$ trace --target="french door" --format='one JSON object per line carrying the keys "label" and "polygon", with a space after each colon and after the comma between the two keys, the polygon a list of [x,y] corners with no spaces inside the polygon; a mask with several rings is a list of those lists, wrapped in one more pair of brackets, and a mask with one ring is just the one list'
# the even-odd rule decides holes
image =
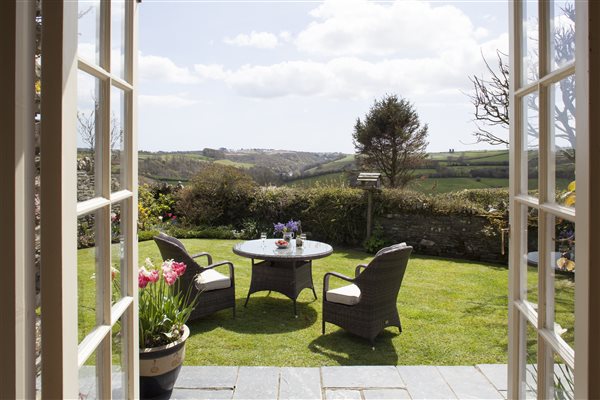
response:
{"label": "french door", "polygon": [[509,398],[588,398],[598,390],[597,377],[590,376],[597,346],[590,344],[590,333],[598,317],[589,312],[591,303],[597,296],[591,289],[598,281],[597,273],[592,270],[593,255],[590,244],[594,237],[590,191],[600,183],[591,179],[597,172],[589,162],[599,155],[590,150],[590,143],[598,140],[589,136],[591,118],[589,110],[590,98],[597,95],[590,89],[591,75],[589,64],[591,49],[590,10],[597,7],[586,1],[562,0],[517,0],[510,3],[510,77],[511,81],[510,104],[511,135],[510,140],[510,221],[511,227],[509,309]]}
{"label": "french door", "polygon": [[137,150],[135,124],[135,73],[137,1],[132,0],[81,0],[77,1],[42,1],[42,187],[41,191],[42,239],[42,398],[138,398],[137,289],[136,281],[137,249]]}

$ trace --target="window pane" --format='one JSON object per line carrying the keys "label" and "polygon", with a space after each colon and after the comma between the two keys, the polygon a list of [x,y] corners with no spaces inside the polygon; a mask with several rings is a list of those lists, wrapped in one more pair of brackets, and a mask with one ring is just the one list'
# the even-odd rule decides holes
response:
{"label": "window pane", "polygon": [[552,108],[552,122],[550,126],[551,138],[550,143],[549,188],[551,192],[547,195],[550,200],[555,200],[560,204],[571,207],[575,207],[575,172],[576,150],[576,129],[575,112],[576,108],[575,95],[575,76],[571,75],[550,87],[550,104]]}
{"label": "window pane", "polygon": [[81,342],[90,331],[93,330],[96,324],[96,280],[99,250],[96,246],[98,214],[94,213],[78,218],[78,236],[77,240],[78,252],[77,262],[78,292],[78,342]]}
{"label": "window pane", "polygon": [[521,362],[519,368],[525,368],[525,373],[520,375],[524,376],[524,382],[522,382],[522,387],[524,387],[526,399],[537,399],[538,364],[538,339],[536,330],[528,321],[526,324],[526,350],[525,348],[526,359]]}
{"label": "window pane", "polygon": [[567,400],[574,399],[574,372],[558,355],[554,354],[554,399],[561,400]]}
{"label": "window pane", "polygon": [[573,0],[553,0],[551,7],[551,35],[550,39],[551,59],[551,67],[553,70],[561,67],[575,59],[575,5]]}
{"label": "window pane", "polygon": [[100,20],[100,0],[78,0],[78,56],[93,64],[99,65],[99,60],[100,38],[99,32]]}
{"label": "window pane", "polygon": [[527,0],[523,2],[523,11],[522,49],[521,47],[523,61],[521,83],[526,84],[538,80],[539,53],[538,12],[538,1]]}
{"label": "window pane", "polygon": [[526,300],[534,304],[534,307],[537,307],[538,295],[538,283],[539,279],[538,268],[539,259],[538,244],[538,210],[533,208],[522,206],[522,213],[521,218],[526,221],[527,227],[526,231],[522,233],[521,254],[521,265],[522,271],[526,273],[526,280],[527,284],[526,291]]}
{"label": "window pane", "polygon": [[80,367],[78,376],[79,380],[79,400],[90,400],[99,398],[98,389],[98,379],[96,367],[97,349],[88,359],[82,367]]}
{"label": "window pane", "polygon": [[522,182],[521,187],[521,191],[526,194],[528,193],[533,196],[538,196],[538,177],[539,141],[539,97],[537,91],[524,97],[522,101],[523,113],[523,137],[521,173]]}
{"label": "window pane", "polygon": [[115,87],[111,87],[111,101],[110,124],[110,138],[111,154],[111,191],[114,192],[120,190],[125,189],[125,172],[124,167],[126,158],[125,147],[125,97],[123,91]]}
{"label": "window pane", "polygon": [[100,194],[100,181],[96,176],[95,160],[98,159],[97,155],[98,149],[96,145],[100,136],[99,111],[99,100],[100,84],[99,80],[84,72],[78,70],[77,135],[77,182],[78,180],[77,200],[82,201],[90,199]]}
{"label": "window pane", "polygon": [[120,202],[111,206],[111,240],[112,244],[111,249],[111,268],[112,290],[112,305],[122,298],[122,288],[124,284],[124,278],[122,272],[125,271],[126,265],[125,251],[126,245],[125,240],[124,229],[125,225],[123,219],[124,203]]}
{"label": "window pane", "polygon": [[552,250],[549,256],[549,269],[552,273],[554,285],[554,331],[574,349],[575,343],[575,267],[576,263],[575,258],[575,223],[551,216],[549,218],[549,226],[554,227],[554,234],[552,238],[551,248]]}
{"label": "window pane", "polygon": [[118,322],[113,326],[112,333],[112,385],[112,395],[113,399],[121,399],[126,398],[123,388],[127,387],[126,376],[127,367],[126,362],[127,360],[125,347],[126,341],[125,332],[122,328],[124,324],[123,318],[120,318]]}
{"label": "window pane", "polygon": [[125,0],[118,0],[111,3],[111,73],[122,78],[124,77],[125,43]]}

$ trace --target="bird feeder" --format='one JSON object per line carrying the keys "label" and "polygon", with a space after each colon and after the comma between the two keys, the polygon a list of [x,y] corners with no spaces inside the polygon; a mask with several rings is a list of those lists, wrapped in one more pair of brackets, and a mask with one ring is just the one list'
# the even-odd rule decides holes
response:
{"label": "bird feeder", "polygon": [[368,195],[367,223],[367,239],[371,236],[372,228],[372,195],[374,191],[381,189],[381,173],[371,173],[363,172],[359,174],[357,180],[359,185],[362,189],[367,191]]}

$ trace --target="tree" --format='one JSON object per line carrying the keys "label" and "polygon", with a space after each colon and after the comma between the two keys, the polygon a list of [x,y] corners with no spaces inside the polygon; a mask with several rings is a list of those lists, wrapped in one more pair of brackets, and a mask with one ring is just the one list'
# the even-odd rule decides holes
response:
{"label": "tree", "polygon": [[380,100],[376,100],[363,121],[358,117],[353,134],[353,142],[356,150],[359,155],[359,161],[362,168],[372,168],[382,173],[390,188],[403,187],[414,178],[413,172],[422,162],[426,157],[427,136],[428,128],[427,124],[421,125],[418,115],[410,102],[404,99],[400,99],[395,95],[386,95]]}
{"label": "tree", "polygon": [[[506,55],[498,51],[497,56],[498,70],[493,70],[484,56],[484,61],[489,75],[488,79],[476,76],[469,77],[473,85],[473,93],[469,96],[475,108],[475,120],[480,122],[474,135],[477,142],[483,142],[493,145],[508,145],[508,137],[492,131],[490,127],[499,126],[507,131],[509,126],[509,68]],[[558,82],[558,91],[560,97],[553,105],[555,136],[570,143],[571,149],[562,149],[561,153],[569,160],[574,161],[574,151],[576,142],[575,127],[575,77],[572,75]],[[562,66],[566,61],[574,59],[575,45],[575,8],[573,4],[566,4],[562,10],[563,20],[568,22],[554,28],[553,35],[553,60],[556,65]],[[535,113],[539,112],[539,106],[536,96],[528,96],[528,108]],[[528,135],[537,137],[539,131],[534,125],[528,124]],[[533,80],[537,80],[537,65],[533,65],[532,69],[528,73],[532,75]],[[533,54],[533,58],[537,58],[537,54]]]}

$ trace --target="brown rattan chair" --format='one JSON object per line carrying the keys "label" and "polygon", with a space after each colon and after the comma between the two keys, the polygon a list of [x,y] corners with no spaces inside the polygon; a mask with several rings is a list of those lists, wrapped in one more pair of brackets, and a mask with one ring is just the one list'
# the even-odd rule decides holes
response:
{"label": "brown rattan chair", "polygon": [[[354,279],[341,274],[333,272],[326,273],[324,277],[323,294],[323,304],[322,333],[325,334],[325,323],[328,322],[336,325],[354,334],[367,339],[373,344],[376,337],[386,326],[396,326],[402,332],[400,320],[397,308],[397,298],[412,248],[403,244],[399,244],[381,250],[368,265],[361,264],[356,267]],[[331,277],[336,277],[351,283],[350,285],[335,289],[329,291],[329,281]]]}
{"label": "brown rattan chair", "polygon": [[[189,320],[197,319],[211,314],[222,309],[233,308],[233,314],[235,318],[235,291],[234,268],[233,264],[227,260],[213,264],[212,256],[208,253],[204,252],[192,255],[187,252],[182,242],[175,238],[162,233],[153,238],[156,243],[164,260],[172,259],[186,264],[187,268],[185,272],[181,277],[180,290],[187,290],[192,285],[192,296],[201,291],[198,304],[191,314]],[[229,276],[218,273],[214,268],[227,264],[229,268]],[[199,257],[206,257],[209,265],[203,268],[194,260]]]}

